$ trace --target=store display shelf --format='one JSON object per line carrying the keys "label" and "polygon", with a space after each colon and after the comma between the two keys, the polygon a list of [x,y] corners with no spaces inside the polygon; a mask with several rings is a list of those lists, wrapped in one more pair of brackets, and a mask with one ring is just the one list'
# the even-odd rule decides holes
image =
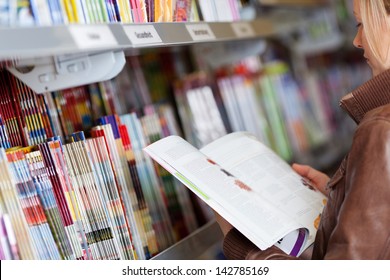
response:
{"label": "store display shelf", "polygon": [[195,43],[240,40],[248,38],[265,37],[274,34],[279,30],[276,22],[266,18],[249,21],[223,22],[154,23],[132,24],[111,23],[105,24],[81,24],[35,27],[20,27],[0,28],[0,60],[13,60],[29,58],[53,56],[68,54],[97,52],[150,47],[161,47],[175,45],[186,45]]}
{"label": "store display shelf", "polygon": [[217,252],[219,247],[220,249],[222,245],[223,236],[221,231],[218,225],[215,221],[211,221],[197,230],[192,233],[188,236],[174,245],[152,258],[152,259],[157,260],[192,260],[208,258],[217,258],[209,249],[216,248]]}

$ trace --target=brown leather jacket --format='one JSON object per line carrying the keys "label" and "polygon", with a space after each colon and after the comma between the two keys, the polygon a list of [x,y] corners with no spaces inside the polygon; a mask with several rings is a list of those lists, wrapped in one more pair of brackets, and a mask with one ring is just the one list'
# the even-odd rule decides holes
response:
{"label": "brown leather jacket", "polygon": [[[351,148],[327,186],[330,190],[327,204],[323,212],[313,248],[312,259],[390,259],[390,70],[387,70],[364,84],[343,98],[340,104],[358,125],[355,131]],[[228,259],[294,259],[274,246],[266,250],[260,250],[234,228],[225,237],[223,246],[225,255]]]}

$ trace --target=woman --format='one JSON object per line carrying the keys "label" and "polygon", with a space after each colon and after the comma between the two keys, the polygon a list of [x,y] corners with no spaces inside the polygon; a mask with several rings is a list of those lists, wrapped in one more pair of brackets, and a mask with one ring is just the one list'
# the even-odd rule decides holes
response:
{"label": "woman", "polygon": [[[300,258],[323,259],[390,259],[390,0],[354,0],[353,10],[357,23],[357,33],[353,43],[355,47],[362,49],[368,64],[372,70],[373,78],[343,98],[340,103],[341,107],[347,112],[358,125],[356,129],[350,151],[345,157],[337,171],[331,179],[324,174],[308,166],[294,164],[293,169],[302,176],[311,181],[317,188],[328,196],[328,202],[321,216],[321,220],[312,251],[305,252]],[[225,236],[224,241],[224,253],[228,259],[295,259],[274,246],[263,251],[259,249],[217,214],[217,220]]]}

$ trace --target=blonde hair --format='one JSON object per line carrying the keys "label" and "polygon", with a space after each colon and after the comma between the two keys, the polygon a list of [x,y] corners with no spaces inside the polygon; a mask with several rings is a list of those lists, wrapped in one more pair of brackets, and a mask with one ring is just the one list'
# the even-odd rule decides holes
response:
{"label": "blonde hair", "polygon": [[365,35],[367,39],[368,44],[374,56],[378,59],[382,61],[387,61],[389,54],[390,47],[389,45],[386,53],[381,53],[380,48],[381,42],[385,33],[390,32],[390,0],[360,0],[360,11],[365,31]]}

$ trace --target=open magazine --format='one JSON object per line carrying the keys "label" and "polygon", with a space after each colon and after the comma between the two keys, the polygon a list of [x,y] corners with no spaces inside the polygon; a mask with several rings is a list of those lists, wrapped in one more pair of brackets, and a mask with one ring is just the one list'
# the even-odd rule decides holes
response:
{"label": "open magazine", "polygon": [[299,175],[282,159],[269,148],[257,140],[253,135],[246,132],[235,132],[222,137],[207,145],[199,150],[179,136],[171,136],[161,139],[143,149],[156,161],[177,178],[244,235],[262,250],[276,245],[289,255],[298,256],[314,242],[319,218],[327,199],[323,194],[308,187]]}

